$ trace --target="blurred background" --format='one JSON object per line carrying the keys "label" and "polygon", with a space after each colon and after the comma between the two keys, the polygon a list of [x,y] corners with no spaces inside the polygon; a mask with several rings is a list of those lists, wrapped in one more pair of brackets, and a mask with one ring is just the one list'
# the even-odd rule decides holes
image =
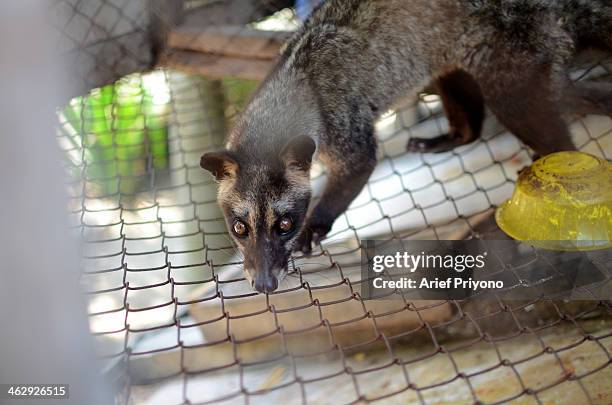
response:
{"label": "blurred background", "polygon": [[[2,47],[8,51],[2,78],[7,90],[2,148],[3,224],[2,312],[2,372],[0,382],[70,382],[74,403],[194,404],[199,403],[344,403],[383,400],[400,403],[610,403],[611,347],[610,303],[593,300],[572,303],[551,301],[482,303],[447,301],[367,301],[358,295],[361,281],[359,244],[362,239],[449,239],[482,238],[497,231],[490,223],[491,210],[511,196],[519,170],[531,163],[532,152],[489,116],[481,140],[442,154],[407,154],[404,149],[409,137],[433,137],[449,129],[437,95],[422,89],[408,95],[376,122],[380,162],[363,192],[336,222],[328,238],[310,257],[295,256],[291,264],[293,275],[270,296],[254,294],[242,274],[241,258],[235,251],[216,203],[216,183],[198,164],[201,154],[222,147],[226,131],[277,59],[282,44],[314,7],[314,1],[248,0],[63,0],[43,5],[33,1],[4,5]],[[608,160],[612,158],[612,122],[608,116],[569,117],[574,141],[580,149]],[[588,55],[573,65],[572,79],[611,80],[612,60],[600,55]],[[325,181],[325,168],[316,164],[311,177],[316,195]],[[609,281],[610,263],[600,269]],[[58,213],[68,211],[68,226]]]}

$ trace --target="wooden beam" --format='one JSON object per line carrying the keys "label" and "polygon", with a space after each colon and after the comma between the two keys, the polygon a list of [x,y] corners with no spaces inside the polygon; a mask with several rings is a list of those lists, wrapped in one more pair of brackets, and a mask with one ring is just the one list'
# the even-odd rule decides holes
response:
{"label": "wooden beam", "polygon": [[291,33],[287,32],[278,32],[262,31],[242,26],[213,26],[202,28],[196,28],[183,26],[174,28],[168,35],[167,48],[159,60],[159,64],[181,70],[202,75],[211,78],[233,77],[256,80],[263,80],[271,70],[279,57],[281,48]]}
{"label": "wooden beam", "polygon": [[232,77],[255,80],[263,80],[271,70],[275,64],[275,60],[271,59],[259,59],[217,55],[192,51],[172,50],[168,50],[160,59],[160,64],[164,66],[173,68],[191,73],[199,74],[209,78],[216,79],[227,77]]}
{"label": "wooden beam", "polygon": [[185,27],[177,27],[168,34],[168,48],[175,50],[188,50],[233,57],[264,59],[274,59],[278,57],[281,47],[291,33],[285,32],[278,32],[262,31],[240,26],[213,26],[200,29]]}

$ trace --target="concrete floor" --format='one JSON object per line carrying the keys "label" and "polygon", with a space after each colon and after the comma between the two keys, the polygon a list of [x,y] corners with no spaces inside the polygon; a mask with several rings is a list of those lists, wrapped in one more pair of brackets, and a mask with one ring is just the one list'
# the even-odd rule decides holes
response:
{"label": "concrete floor", "polygon": [[[436,353],[421,361],[407,364],[404,371],[402,366],[390,363],[389,351],[359,352],[348,355],[344,364],[338,355],[318,356],[312,359],[295,361],[295,375],[291,360],[285,359],[266,367],[249,367],[244,376],[243,385],[251,394],[265,388],[272,388],[294,381],[296,377],[307,379],[345,371],[338,376],[304,385],[307,402],[315,404],[340,404],[355,401],[361,395],[365,399],[372,399],[399,392],[381,402],[388,404],[422,403],[431,404],[472,404],[477,400],[487,404],[512,399],[509,404],[563,404],[572,405],[589,403],[608,404],[612,402],[612,368],[610,362],[612,339],[601,339],[612,332],[612,323],[596,320],[582,326],[598,331],[592,334],[601,340],[586,340],[574,327],[560,326],[543,333],[526,335],[493,344],[485,342],[474,343],[450,353]],[[227,372],[220,372],[189,378],[185,394],[192,403],[211,401],[233,392],[239,392],[240,380],[234,369]],[[181,403],[183,399],[184,380],[179,378],[166,381],[153,386],[133,386],[132,403],[161,404]],[[240,395],[223,402],[229,404],[264,404],[277,403],[300,404],[303,398],[297,382],[264,395]],[[413,346],[403,344],[394,347],[394,358],[409,361],[432,351],[427,345]],[[443,346],[451,350],[459,347],[465,342],[452,342]],[[346,372],[349,368],[355,372],[366,371],[353,378]],[[568,375],[578,376],[577,380],[567,380]],[[414,387],[407,389],[407,377]],[[459,372],[468,377],[458,377]],[[598,372],[586,375],[600,368]],[[526,395],[526,390],[534,390]]]}

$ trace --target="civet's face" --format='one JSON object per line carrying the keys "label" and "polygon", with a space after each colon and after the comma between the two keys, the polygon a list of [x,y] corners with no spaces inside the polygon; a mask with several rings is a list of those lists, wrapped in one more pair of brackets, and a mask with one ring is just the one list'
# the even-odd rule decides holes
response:
{"label": "civet's face", "polygon": [[213,173],[219,182],[218,200],[224,214],[230,234],[244,257],[244,267],[246,275],[255,290],[262,292],[273,292],[287,273],[289,259],[303,227],[311,196],[309,177],[310,163],[314,149],[314,142],[307,137],[299,137],[286,146],[280,154],[265,161],[250,161],[239,153],[228,151],[205,154],[201,160],[201,166]]}

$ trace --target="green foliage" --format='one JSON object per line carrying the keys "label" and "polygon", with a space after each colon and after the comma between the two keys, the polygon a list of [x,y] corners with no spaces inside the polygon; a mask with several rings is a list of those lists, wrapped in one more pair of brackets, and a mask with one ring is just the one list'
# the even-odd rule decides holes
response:
{"label": "green foliage", "polygon": [[162,169],[168,167],[168,112],[169,100],[167,84],[163,72],[157,71],[144,75],[137,74],[125,77],[114,84],[92,90],[87,96],[74,98],[60,113],[64,118],[62,134],[68,138],[70,133],[79,134],[80,140],[70,139],[71,143],[81,149],[83,161],[82,169],[86,178],[96,185],[95,195],[107,195],[120,191],[124,193],[133,193],[150,169]]}
{"label": "green foliage", "polygon": [[[168,139],[170,104],[170,91],[167,80],[168,72],[158,70],[144,74],[135,74],[124,77],[114,84],[92,90],[88,95],[76,98],[60,111],[60,135],[67,150],[66,156],[72,163],[74,177],[87,179],[87,195],[100,197],[118,193],[133,194],[148,180],[153,169],[165,169],[169,166]],[[224,115],[231,120],[246,104],[259,82],[228,77],[221,81],[222,92],[218,96],[218,104],[225,107]]]}

